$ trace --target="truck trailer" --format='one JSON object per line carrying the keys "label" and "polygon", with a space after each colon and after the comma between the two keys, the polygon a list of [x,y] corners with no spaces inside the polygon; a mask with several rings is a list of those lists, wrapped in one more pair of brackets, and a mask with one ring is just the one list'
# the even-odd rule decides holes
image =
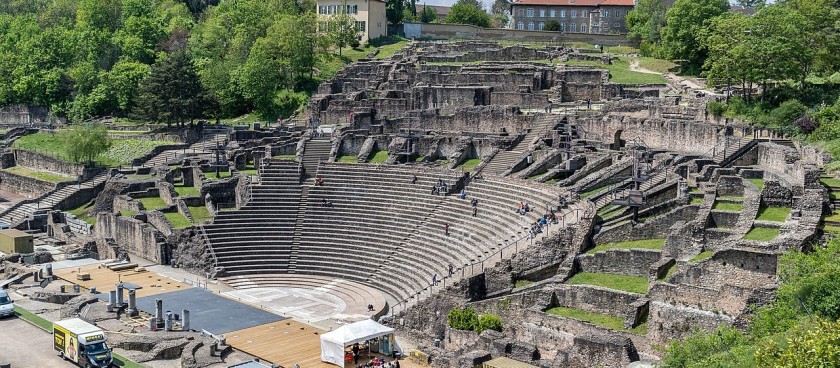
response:
{"label": "truck trailer", "polygon": [[111,367],[113,363],[111,351],[106,343],[106,337],[102,329],[79,318],[74,318],[55,322],[53,323],[54,349],[58,351],[60,356],[64,359],[69,360],[85,368],[98,367]]}

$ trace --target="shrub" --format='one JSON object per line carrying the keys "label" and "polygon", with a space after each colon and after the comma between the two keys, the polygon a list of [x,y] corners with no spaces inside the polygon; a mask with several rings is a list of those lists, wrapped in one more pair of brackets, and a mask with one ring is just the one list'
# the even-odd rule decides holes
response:
{"label": "shrub", "polygon": [[468,307],[463,309],[455,307],[448,313],[448,322],[450,327],[456,329],[470,331],[477,330],[479,323],[479,319],[474,309]]}
{"label": "shrub", "polygon": [[717,117],[721,117],[726,112],[728,107],[725,103],[719,102],[713,101],[715,102],[710,102],[707,106],[708,111],[714,116]]}
{"label": "shrub", "polygon": [[808,108],[796,99],[792,99],[784,102],[776,108],[770,111],[769,116],[769,124],[780,127],[786,127],[792,124],[797,119],[803,116]]}
{"label": "shrub", "polygon": [[502,331],[502,322],[499,316],[488,314],[484,314],[479,317],[478,330],[477,328],[476,332],[480,333],[485,330],[489,330]]}

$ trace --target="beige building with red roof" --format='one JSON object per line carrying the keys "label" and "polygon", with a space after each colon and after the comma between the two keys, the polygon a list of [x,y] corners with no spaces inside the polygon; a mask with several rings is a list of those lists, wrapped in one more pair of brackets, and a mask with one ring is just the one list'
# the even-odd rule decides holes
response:
{"label": "beige building with red roof", "polygon": [[627,13],[632,10],[635,4],[635,0],[513,0],[511,4],[511,16],[510,29],[539,31],[544,29],[547,21],[556,20],[560,25],[562,32],[571,33],[616,34],[623,34],[627,32],[626,21]]}

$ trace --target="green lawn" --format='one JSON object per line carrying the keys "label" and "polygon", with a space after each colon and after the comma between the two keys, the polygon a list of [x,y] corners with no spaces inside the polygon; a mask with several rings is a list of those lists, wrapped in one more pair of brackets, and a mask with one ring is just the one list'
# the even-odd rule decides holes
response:
{"label": "green lawn", "polygon": [[758,213],[757,220],[769,221],[780,222],[784,222],[787,218],[791,210],[790,208],[782,207],[761,207]]}
{"label": "green lawn", "polygon": [[675,263],[669,267],[664,276],[659,279],[662,280],[667,280],[675,273],[676,273],[677,268],[677,264]]}
{"label": "green lawn", "polygon": [[178,212],[167,212],[163,214],[169,221],[172,226],[176,229],[183,229],[192,226],[192,223],[184,216]]}
{"label": "green lawn", "polygon": [[358,48],[343,48],[340,52],[336,49],[325,57],[319,58],[315,66],[320,73],[316,76],[318,81],[325,81],[330,79],[335,76],[338,72],[348,64],[367,57],[377,46],[381,46],[380,52],[375,57],[375,59],[383,59],[391,56],[408,43],[407,39],[396,37],[386,37],[378,39],[372,40],[367,47],[361,46]]}
{"label": "green lawn", "polygon": [[594,189],[581,193],[580,196],[581,199],[585,199],[595,195],[607,189],[609,185],[605,185],[605,186],[598,187]]}
{"label": "green lawn", "polygon": [[257,169],[252,167],[253,166],[247,166],[246,168],[238,170],[239,173],[244,175],[251,176],[258,176],[258,171]]}
{"label": "green lawn", "polygon": [[158,197],[146,197],[144,198],[135,199],[140,201],[143,205],[146,210],[150,211],[170,206],[164,202],[162,198]]}
{"label": "green lawn", "polygon": [[132,174],[128,175],[129,180],[130,179],[150,179],[155,177],[155,175],[153,174]]}
{"label": "green lawn", "polygon": [[279,155],[273,156],[271,157],[275,159],[286,160],[296,160],[297,156],[294,154],[283,154]]}
{"label": "green lawn", "polygon": [[639,67],[664,74],[668,73],[668,69],[669,69],[674,67],[678,65],[670,61],[648,57],[639,57]]}
{"label": "green lawn", "polygon": [[743,204],[741,203],[723,202],[715,202],[713,206],[713,210],[730,211],[739,212],[743,210]]}
{"label": "green lawn", "polygon": [[193,186],[175,185],[174,188],[179,197],[199,196],[199,190]]}
{"label": "green lawn", "polygon": [[231,172],[226,170],[220,170],[218,176],[217,175],[215,171],[207,172],[202,173],[204,174],[205,178],[212,180],[220,180],[231,177]]}
{"label": "green lawn", "polygon": [[820,182],[826,186],[831,187],[840,187],[840,179],[834,178],[820,178]]}
{"label": "green lawn", "polygon": [[88,223],[95,226],[96,217],[90,212],[93,210],[93,203],[91,202],[82,205],[73,209],[65,211],[74,215],[79,219]]}
{"label": "green lawn", "polygon": [[[134,159],[146,154],[156,147],[162,145],[171,144],[171,142],[146,140],[142,139],[113,139],[111,148],[107,151],[95,159],[98,164],[108,166],[128,165]],[[33,151],[67,161],[69,161],[69,157],[64,149],[65,146],[58,134],[42,133],[37,133],[21,137],[12,144],[14,148]]]}
{"label": "green lawn", "polygon": [[606,315],[573,308],[561,307],[554,307],[545,312],[552,315],[568,318],[571,318],[591,323],[596,325],[614,330],[623,331],[627,331],[635,334],[646,335],[647,331],[647,324],[644,323],[630,330],[624,329],[623,324],[624,320],[623,318]]}
{"label": "green lawn", "polygon": [[209,221],[213,218],[206,206],[192,206],[188,207],[193,218],[196,223],[201,223]]}
{"label": "green lawn", "polygon": [[766,241],[770,241],[774,239],[779,235],[780,231],[779,229],[771,228],[764,228],[754,227],[745,235],[743,239],[747,240]]}
{"label": "green lawn", "polygon": [[476,168],[481,162],[481,159],[475,158],[471,158],[473,159],[468,159],[459,166],[465,170],[472,170]]}
{"label": "green lawn", "polygon": [[588,273],[584,272],[576,274],[566,282],[573,285],[590,285],[603,287],[618,290],[641,294],[646,294],[648,289],[648,279],[644,277],[621,275],[601,273]]}
{"label": "green lawn", "polygon": [[43,171],[39,171],[19,166],[14,166],[2,170],[15,174],[40,180],[45,182],[56,183],[77,180],[69,176]]}
{"label": "green lawn", "polygon": [[138,213],[136,211],[128,210],[121,210],[120,213],[121,216],[126,217],[132,217]]}
{"label": "green lawn", "polygon": [[654,74],[631,71],[629,61],[623,59],[615,60],[609,65],[594,61],[570,61],[563,63],[569,65],[590,66],[608,70],[610,73],[610,81],[614,83],[625,84],[664,84],[668,81],[659,74]]}
{"label": "green lawn", "polygon": [[368,162],[371,163],[375,164],[384,163],[388,158],[388,152],[386,151],[376,151],[371,154],[368,158]]}
{"label": "green lawn", "polygon": [[704,198],[702,197],[698,197],[694,198],[691,198],[689,204],[692,205],[698,205],[704,203]]}
{"label": "green lawn", "polygon": [[760,178],[748,178],[747,180],[752,183],[757,187],[759,191],[763,190],[764,186],[764,179]]}
{"label": "green lawn", "polygon": [[593,254],[599,251],[603,251],[613,249],[650,249],[661,250],[665,242],[665,239],[645,239],[647,240],[642,240],[619,242],[601,244],[594,247],[586,252],[588,254]]}
{"label": "green lawn", "polygon": [[826,221],[836,222],[840,222],[840,213],[834,212],[833,213],[827,216],[825,216],[823,220]]}
{"label": "green lawn", "polygon": [[358,163],[358,158],[357,156],[349,155],[341,155],[343,156],[339,156],[336,160],[336,162],[343,163]]}
{"label": "green lawn", "polygon": [[702,261],[708,259],[712,257],[713,253],[712,251],[703,251],[691,259],[689,260],[692,262],[697,262]]}
{"label": "green lawn", "polygon": [[527,286],[533,284],[533,282],[528,280],[516,280],[515,283],[515,288],[517,288]]}

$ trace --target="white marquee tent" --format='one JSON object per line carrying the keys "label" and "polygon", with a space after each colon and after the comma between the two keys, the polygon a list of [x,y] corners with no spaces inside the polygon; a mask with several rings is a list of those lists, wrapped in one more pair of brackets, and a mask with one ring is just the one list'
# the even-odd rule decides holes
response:
{"label": "white marquee tent", "polygon": [[321,346],[321,357],[322,361],[338,365],[344,367],[344,359],[345,347],[352,344],[359,343],[379,337],[388,335],[393,333],[394,329],[380,324],[370,319],[368,319],[337,328],[337,329],[320,336]]}

